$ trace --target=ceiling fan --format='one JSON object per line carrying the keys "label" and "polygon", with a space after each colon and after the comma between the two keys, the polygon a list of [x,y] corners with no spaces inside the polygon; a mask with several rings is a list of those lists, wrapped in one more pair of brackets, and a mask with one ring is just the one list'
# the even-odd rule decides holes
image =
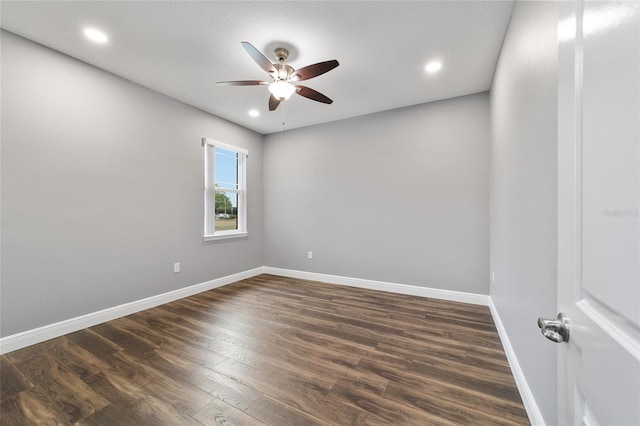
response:
{"label": "ceiling fan", "polygon": [[271,93],[269,100],[269,110],[273,111],[294,93],[315,101],[330,104],[334,101],[316,90],[305,86],[293,84],[293,83],[310,79],[325,73],[339,66],[338,60],[330,60],[303,67],[296,70],[285,62],[289,55],[288,49],[282,48],[275,48],[274,53],[279,62],[273,63],[261,52],[248,42],[240,42],[244,48],[251,57],[263,70],[267,72],[273,81],[272,82],[257,80],[231,81],[217,82],[216,85],[241,86],[268,85]]}

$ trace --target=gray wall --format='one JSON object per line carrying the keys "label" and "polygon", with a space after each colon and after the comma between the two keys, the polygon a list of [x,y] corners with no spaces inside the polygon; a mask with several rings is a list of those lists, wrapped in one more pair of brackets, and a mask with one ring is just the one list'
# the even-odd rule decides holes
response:
{"label": "gray wall", "polygon": [[495,281],[491,285],[491,295],[534,396],[548,424],[555,424],[556,412],[556,347],[541,336],[536,321],[538,316],[556,317],[557,230],[557,4],[544,2],[516,2],[512,18],[497,67],[491,92],[492,144],[491,179],[491,267],[495,274]]}
{"label": "gray wall", "polygon": [[[2,182],[2,263],[1,336],[8,335],[263,265],[262,158],[262,136],[93,67],[3,31],[2,36]],[[203,216],[203,154],[199,139],[206,136],[249,149],[250,154],[248,176],[249,199],[248,238],[203,243],[202,238]],[[182,262],[182,272],[173,274],[173,262]]]}
{"label": "gray wall", "polygon": [[[265,260],[268,266],[484,294],[488,294],[488,209],[490,126],[488,93],[468,96],[375,114],[266,136],[264,151]],[[313,251],[313,260],[307,260],[307,251]]]}

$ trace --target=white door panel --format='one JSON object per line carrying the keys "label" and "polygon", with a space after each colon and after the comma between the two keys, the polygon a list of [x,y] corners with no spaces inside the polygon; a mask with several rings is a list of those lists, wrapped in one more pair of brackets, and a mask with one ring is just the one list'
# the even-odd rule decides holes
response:
{"label": "white door panel", "polygon": [[559,30],[558,141],[558,306],[570,320],[570,341],[558,345],[558,412],[559,423],[563,425],[640,425],[640,94],[640,3],[636,1],[612,2],[590,2],[561,2]]}
{"label": "white door panel", "polygon": [[[640,173],[638,168],[640,131],[640,97],[638,56],[640,51],[637,2],[585,2],[584,8],[582,111],[582,219],[583,223],[582,242],[582,289],[587,297],[610,308],[638,326],[640,322],[638,303],[640,299],[640,284],[638,225],[638,196],[640,192]],[[610,291],[613,282],[622,291]]]}

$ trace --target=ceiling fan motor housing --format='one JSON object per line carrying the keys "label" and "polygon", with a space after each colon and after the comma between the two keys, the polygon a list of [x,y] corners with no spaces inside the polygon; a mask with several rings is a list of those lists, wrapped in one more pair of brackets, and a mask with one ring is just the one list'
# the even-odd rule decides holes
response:
{"label": "ceiling fan motor housing", "polygon": [[274,54],[278,61],[279,62],[273,65],[277,72],[274,76],[275,81],[284,80],[288,81],[293,74],[293,72],[296,70],[290,66],[285,64],[285,62],[289,55],[289,51],[285,48],[279,47],[274,50]]}
{"label": "ceiling fan motor housing", "polygon": [[286,64],[274,64],[274,68],[275,68],[277,72],[274,78],[276,81],[280,80],[284,80],[288,81],[295,71],[295,69],[290,66]]}

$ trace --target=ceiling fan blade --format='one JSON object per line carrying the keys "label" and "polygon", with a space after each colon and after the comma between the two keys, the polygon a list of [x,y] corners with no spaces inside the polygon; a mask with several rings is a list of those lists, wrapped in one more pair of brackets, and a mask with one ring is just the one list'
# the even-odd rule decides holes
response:
{"label": "ceiling fan blade", "polygon": [[277,98],[273,95],[271,95],[269,99],[269,111],[273,111],[278,107],[281,102],[281,100]]}
{"label": "ceiling fan blade", "polygon": [[337,67],[339,64],[337,60],[330,60],[314,64],[297,69],[291,79],[293,81],[298,81],[307,80],[315,77],[325,73]]}
{"label": "ceiling fan blade", "polygon": [[268,85],[269,83],[265,81],[255,80],[245,80],[243,81],[230,81],[216,82],[216,85],[235,86],[245,86],[264,85]]}
{"label": "ceiling fan blade", "polygon": [[330,104],[334,101],[321,93],[315,90],[308,87],[302,86],[296,86],[296,93],[302,96],[312,100],[328,104]]}
{"label": "ceiling fan blade", "polygon": [[254,61],[265,71],[270,74],[278,73],[272,63],[268,58],[252,45],[248,42],[240,42],[244,48]]}

